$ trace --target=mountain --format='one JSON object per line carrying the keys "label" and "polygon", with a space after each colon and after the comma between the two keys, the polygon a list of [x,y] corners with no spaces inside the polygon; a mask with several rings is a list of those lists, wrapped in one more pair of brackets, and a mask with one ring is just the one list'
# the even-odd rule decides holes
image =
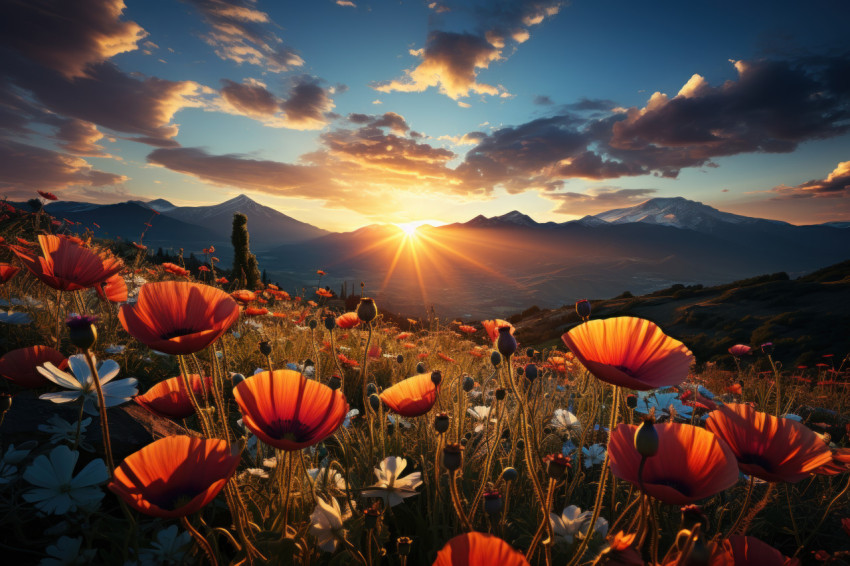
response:
{"label": "mountain", "polygon": [[173,210],[177,207],[168,201],[164,199],[157,199],[149,201],[132,200],[128,202],[136,204],[149,208],[158,212],[167,212]]}
{"label": "mountain", "polygon": [[723,212],[699,202],[692,201],[681,197],[671,198],[654,198],[632,207],[611,210],[595,215],[596,219],[615,224],[622,224],[638,222],[662,225],[707,232],[712,232],[727,224],[744,225],[762,224],[766,223],[789,226],[784,222],[754,218]]}
{"label": "mountain", "polygon": [[220,240],[229,241],[231,232],[234,213],[241,212],[247,216],[252,250],[279,245],[283,243],[301,242],[329,234],[328,231],[297,220],[279,212],[272,208],[259,204],[245,195],[240,195],[218,205],[193,207],[176,207],[162,211],[164,215],[189,223],[205,227],[217,235]]}

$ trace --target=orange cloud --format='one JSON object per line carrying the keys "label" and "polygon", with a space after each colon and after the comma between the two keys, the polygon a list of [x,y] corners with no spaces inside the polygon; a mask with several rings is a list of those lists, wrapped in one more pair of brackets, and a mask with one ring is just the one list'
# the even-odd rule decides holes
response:
{"label": "orange cloud", "polygon": [[813,180],[794,186],[781,185],[772,189],[777,195],[776,199],[796,199],[801,198],[826,197],[839,198],[850,197],[850,161],[839,162],[836,167],[826,178],[819,180]]}

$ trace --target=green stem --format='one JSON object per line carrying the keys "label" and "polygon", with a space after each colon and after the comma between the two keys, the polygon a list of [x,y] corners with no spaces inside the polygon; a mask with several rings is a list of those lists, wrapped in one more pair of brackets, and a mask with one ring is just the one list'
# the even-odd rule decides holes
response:
{"label": "green stem", "polygon": [[212,566],[218,566],[218,562],[209,543],[191,524],[186,516],[181,516],[181,522],[186,530],[191,534],[208,559]]}
{"label": "green stem", "polygon": [[111,476],[114,477],[115,467],[112,451],[104,396],[95,364],[94,359],[89,349],[85,349],[84,354],[88,363],[96,389],[98,401],[102,432],[104,447]]}

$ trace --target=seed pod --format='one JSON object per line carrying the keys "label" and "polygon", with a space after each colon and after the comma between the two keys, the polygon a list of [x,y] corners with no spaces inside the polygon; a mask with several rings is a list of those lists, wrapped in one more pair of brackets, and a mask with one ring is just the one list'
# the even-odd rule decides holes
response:
{"label": "seed pod", "polygon": [[375,383],[369,382],[366,387],[366,392],[367,396],[371,396],[372,395],[377,394],[378,389]]}
{"label": "seed pod", "polygon": [[576,302],[575,308],[578,315],[582,320],[586,320],[590,317],[592,309],[591,304],[588,299],[583,299]]}
{"label": "seed pod", "polygon": [[654,426],[654,417],[646,417],[636,431],[634,438],[634,444],[639,454],[645,457],[651,457],[657,454],[659,447],[659,438],[658,433]]}
{"label": "seed pod", "polygon": [[396,357],[397,363],[402,364],[404,361],[404,357],[402,354],[398,354],[397,359]]}
{"label": "seed pod", "polygon": [[491,363],[494,367],[498,367],[500,364],[502,360],[501,354],[497,351],[493,351],[491,354]]}
{"label": "seed pod", "polygon": [[397,539],[397,551],[400,556],[407,556],[410,554],[412,546],[412,539],[406,536],[402,536]]}
{"label": "seed pod", "polygon": [[637,396],[633,394],[629,394],[628,396],[627,394],[626,401],[627,407],[631,409],[635,409],[637,405],[638,400]]}
{"label": "seed pod", "polygon": [[377,307],[373,299],[366,297],[361,298],[356,311],[359,319],[363,322],[368,324],[377,317],[378,312]]}
{"label": "seed pod", "polygon": [[544,461],[547,466],[547,474],[552,479],[559,480],[565,473],[567,468],[570,467],[570,459],[562,454],[560,453],[545,456]]}
{"label": "seed pod", "polygon": [[497,341],[497,347],[499,352],[505,357],[509,357],[515,353],[517,349],[517,342],[513,335],[510,332],[511,328],[506,326],[499,328],[499,333]]}
{"label": "seed pod", "polygon": [[502,497],[498,490],[493,489],[493,490],[484,492],[483,497],[483,506],[486,513],[493,515],[500,513],[503,507]]}
{"label": "seed pod", "polygon": [[240,373],[235,373],[231,376],[231,380],[234,387],[246,379],[244,375]]}
{"label": "seed pod", "polygon": [[369,402],[371,407],[373,411],[378,412],[380,408],[381,402],[380,398],[377,394],[373,394],[369,396]]}
{"label": "seed pod", "polygon": [[475,381],[472,377],[467,375],[468,376],[464,376],[462,383],[462,387],[465,392],[469,392],[473,389],[475,385]]}
{"label": "seed pod", "polygon": [[534,382],[538,378],[539,374],[539,370],[535,364],[529,364],[525,366],[524,371],[525,376],[530,382]]}
{"label": "seed pod", "polygon": [[327,384],[332,390],[336,390],[340,388],[341,386],[341,378],[337,375],[332,375]]}
{"label": "seed pod", "polygon": [[315,319],[310,319],[310,322],[309,320],[308,325],[311,330],[315,330],[317,328],[318,324],[317,320]]}
{"label": "seed pod", "polygon": [[516,469],[512,467],[505,467],[502,472],[502,478],[507,482],[512,482],[518,478],[518,473]]}
{"label": "seed pod", "polygon": [[334,329],[336,325],[335,318],[332,314],[329,314],[324,316],[323,322],[326,329],[330,331]]}
{"label": "seed pod", "polygon": [[462,465],[462,453],[463,447],[457,443],[447,443],[443,451],[443,465],[447,470],[452,471],[459,469]]}
{"label": "seed pod", "polygon": [[500,401],[505,399],[507,392],[507,390],[503,388],[499,388],[495,390],[495,395],[496,399]]}
{"label": "seed pod", "polygon": [[436,386],[439,386],[442,380],[442,373],[438,370],[436,370],[431,373],[431,379],[432,383]]}
{"label": "seed pod", "polygon": [[436,431],[440,434],[444,433],[449,429],[450,421],[448,414],[446,412],[442,412],[435,416],[434,427]]}
{"label": "seed pod", "polygon": [[261,341],[258,346],[261,353],[265,356],[269,356],[272,352],[272,347],[269,341]]}
{"label": "seed pod", "polygon": [[418,362],[416,368],[416,372],[419,374],[425,373],[426,370],[425,366],[423,362]]}

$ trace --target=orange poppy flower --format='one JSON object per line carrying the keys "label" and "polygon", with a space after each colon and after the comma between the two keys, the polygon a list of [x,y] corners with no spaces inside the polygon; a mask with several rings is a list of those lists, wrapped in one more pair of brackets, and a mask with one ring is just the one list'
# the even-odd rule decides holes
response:
{"label": "orange poppy flower", "polygon": [[742,395],[743,392],[741,383],[736,382],[732,385],[724,387],[726,391],[736,395]]}
{"label": "orange poppy flower", "polygon": [[209,272],[210,270],[207,266],[203,265],[202,265],[198,267],[199,272]]}
{"label": "orange poppy flower", "polygon": [[368,352],[368,356],[371,358],[380,358],[382,354],[382,349],[381,347],[376,345],[371,347]]}
{"label": "orange poppy flower", "polygon": [[328,298],[332,297],[333,296],[332,292],[326,289],[322,288],[319,288],[316,293],[319,297]]}
{"label": "orange poppy flower", "polygon": [[379,395],[381,399],[393,412],[406,417],[415,417],[423,415],[430,411],[437,399],[438,393],[438,387],[432,382],[430,374],[423,373],[403,380],[388,388]]}
{"label": "orange poppy flower", "polygon": [[242,312],[247,316],[260,316],[265,315],[269,313],[268,309],[264,308],[249,307]]}
{"label": "orange poppy flower", "polygon": [[336,318],[336,325],[340,328],[345,329],[349,329],[358,326],[361,322],[356,312],[348,312]]}
{"label": "orange poppy flower", "polygon": [[228,284],[229,282],[227,278],[225,277],[221,277],[219,278],[215,279],[216,283],[223,284]]}
{"label": "orange poppy flower", "polygon": [[499,328],[507,326],[510,327],[510,334],[513,335],[516,329],[507,321],[500,319],[496,319],[494,320],[486,320],[481,322],[491,341],[494,342],[498,339],[499,332]]}
{"label": "orange poppy flower", "polygon": [[583,365],[600,380],[616,385],[643,391],[661,387],[677,385],[687,377],[690,366],[693,362],[693,354],[681,342],[668,336],[656,325],[648,320],[632,317],[618,317],[585,322],[562,335],[562,340]]}
{"label": "orange poppy flower", "polygon": [[309,306],[313,307],[317,307],[318,305],[315,301],[311,300],[308,300],[307,302]]}
{"label": "orange poppy flower", "polygon": [[457,328],[461,331],[468,334],[472,334],[476,332],[477,330],[475,327],[467,325],[462,325]]}
{"label": "orange poppy flower", "polygon": [[759,411],[748,405],[729,403],[710,413],[706,426],[729,445],[738,461],[738,465],[742,472],[770,482],[796,482],[806,478],[814,471],[832,460],[832,453],[828,446],[812,431],[800,423],[789,419],[775,417]]}
{"label": "orange poppy flower", "polygon": [[756,538],[748,536],[734,535],[723,541],[723,550],[730,559],[729,563],[739,566],[799,566],[800,560],[785,557],[781,552]]}
{"label": "orange poppy flower", "polygon": [[332,434],[344,420],[349,407],[341,391],[333,389],[315,380],[310,380],[294,370],[276,370],[256,374],[239,383],[233,390],[235,398],[242,412],[245,425],[263,442],[278,449],[289,451],[299,450],[316,444]]}
{"label": "orange poppy flower", "polygon": [[832,460],[828,463],[813,471],[814,473],[822,475],[836,475],[850,472],[850,448],[840,448],[832,452]]}
{"label": "orange poppy flower", "polygon": [[107,487],[132,507],[145,514],[166,518],[182,517],[198,512],[215,498],[236,470],[240,460],[240,451],[235,447],[229,448],[224,440],[174,435],[158,440],[129,456],[116,468],[114,477]]}
{"label": "orange poppy flower", "polygon": [[[734,485],[738,479],[738,471],[735,456],[728,446],[712,433],[692,425],[675,423],[654,424],[659,437],[659,449],[656,456],[646,459],[643,475],[644,492],[665,503],[683,505],[711,496]],[[610,437],[608,447],[612,473],[617,477],[639,487],[638,474],[641,457],[634,444],[636,425],[620,424]]]}
{"label": "orange poppy flower", "polygon": [[16,246],[9,246],[29,271],[47,285],[57,290],[70,291],[93,287],[103,282],[120,271],[123,266],[121,260],[105,252],[98,252],[81,246],[64,237],[51,235],[38,235],[39,243],[44,257],[31,257],[28,251]]}
{"label": "orange poppy flower", "polygon": [[487,566],[495,564],[502,566],[529,566],[528,562],[523,554],[515,550],[505,541],[495,536],[478,532],[468,532],[451,538],[438,553],[433,566]]}
{"label": "orange poppy flower", "polygon": [[477,358],[482,358],[484,354],[477,350],[473,350],[475,349],[469,351],[470,355]]}
{"label": "orange poppy flower", "polygon": [[405,340],[413,335],[412,334],[411,332],[400,332],[396,337],[397,340]]}
{"label": "orange poppy flower", "polygon": [[189,271],[173,263],[167,262],[160,265],[164,270],[174,275],[185,277],[190,275]]}
{"label": "orange poppy flower", "polygon": [[115,274],[106,280],[105,285],[95,287],[96,292],[102,300],[108,300],[109,302],[118,303],[126,302],[128,299],[128,290],[125,279],[119,274]]}
{"label": "orange poppy flower", "polygon": [[13,278],[21,269],[8,263],[0,263],[0,284],[4,284]]}
{"label": "orange poppy flower", "polygon": [[[160,382],[152,387],[143,395],[134,397],[135,402],[157,415],[168,418],[177,419],[185,418],[194,414],[194,408],[189,397],[182,377],[175,377]],[[197,399],[204,394],[204,390],[209,390],[212,385],[212,378],[206,377],[202,380],[199,375],[193,373],[190,377],[193,393]]]}
{"label": "orange poppy flower", "polygon": [[451,363],[455,363],[455,360],[444,353],[438,352],[437,355],[442,359],[447,362]]}
{"label": "orange poppy flower", "polygon": [[51,385],[50,381],[43,377],[36,368],[48,362],[61,369],[67,369],[68,362],[64,355],[49,346],[31,346],[29,347],[12,350],[0,357],[0,375],[19,386],[30,389]]}
{"label": "orange poppy flower", "polygon": [[322,276],[326,275],[326,272],[323,270],[317,270],[317,275]]}
{"label": "orange poppy flower", "polygon": [[222,335],[239,317],[239,306],[229,295],[215,287],[189,282],[168,281],[164,282],[146,283],[140,290],[136,303],[123,305],[119,312],[119,318],[125,330],[141,342],[156,350],[171,354],[189,354],[202,350]]}
{"label": "orange poppy flower", "polygon": [[38,194],[45,199],[53,201],[58,200],[58,197],[54,194],[49,192],[38,190]]}

